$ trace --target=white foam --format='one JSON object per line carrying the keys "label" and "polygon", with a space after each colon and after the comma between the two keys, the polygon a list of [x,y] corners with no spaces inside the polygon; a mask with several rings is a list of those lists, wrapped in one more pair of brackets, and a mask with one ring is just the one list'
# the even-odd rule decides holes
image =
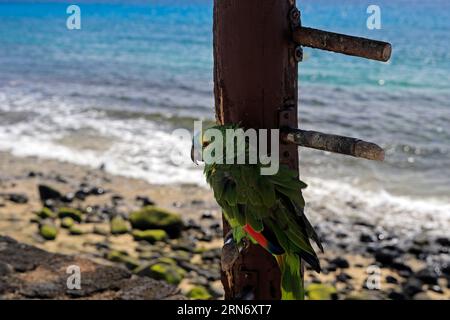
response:
{"label": "white foam", "polygon": [[329,216],[339,218],[349,218],[356,219],[360,218],[373,224],[391,228],[401,225],[403,229],[441,233],[447,232],[450,225],[450,204],[436,199],[429,198],[425,200],[415,199],[410,197],[393,195],[387,192],[380,187],[378,190],[363,190],[346,182],[342,182],[333,180],[326,180],[307,176],[304,180],[308,183],[309,187],[304,191],[306,202],[314,202],[316,206],[319,205],[325,207],[325,211],[329,210]]}

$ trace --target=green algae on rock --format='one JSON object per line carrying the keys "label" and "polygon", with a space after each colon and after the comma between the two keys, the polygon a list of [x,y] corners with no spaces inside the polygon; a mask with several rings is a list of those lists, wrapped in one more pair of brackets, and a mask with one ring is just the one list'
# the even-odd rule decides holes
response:
{"label": "green algae on rock", "polygon": [[42,237],[47,240],[55,240],[57,236],[58,232],[57,228],[53,225],[49,224],[44,224],[40,226],[39,232]]}
{"label": "green algae on rock", "polygon": [[140,264],[138,260],[134,258],[129,256],[126,252],[122,252],[117,250],[113,250],[109,251],[106,258],[111,261],[125,264],[125,265],[128,269],[133,270],[139,267]]}
{"label": "green algae on rock", "polygon": [[38,213],[37,211],[37,216],[41,218],[42,219],[52,219],[56,217],[56,214],[50,209],[46,207],[43,207]]}
{"label": "green algae on rock", "polygon": [[117,217],[112,218],[110,222],[110,229],[112,234],[114,235],[118,235],[128,233],[130,229],[127,221],[121,217],[119,216],[115,216]]}
{"label": "green algae on rock", "polygon": [[179,284],[186,274],[185,270],[175,265],[168,264],[162,263],[156,263],[150,267],[150,276],[154,279],[159,280],[163,280],[171,284],[175,285]]}
{"label": "green algae on rock", "polygon": [[187,297],[197,300],[208,300],[212,298],[211,294],[208,291],[205,287],[201,286],[196,286],[189,290],[188,294],[187,292]]}
{"label": "green algae on rock", "polygon": [[179,236],[182,230],[184,225],[180,215],[176,213],[158,207],[152,206],[146,206],[139,210],[134,212],[130,216],[130,221],[133,227],[133,228],[141,230],[156,229],[161,229],[167,232],[171,238],[175,238]]}
{"label": "green algae on rock", "polygon": [[167,239],[167,234],[164,230],[156,229],[154,230],[133,230],[132,234],[135,240],[139,241],[143,240],[153,244],[154,243],[158,241],[162,241],[166,239]]}
{"label": "green algae on rock", "polygon": [[77,209],[65,207],[58,209],[58,217],[61,218],[69,217],[78,222],[81,222],[83,217],[81,211]]}
{"label": "green algae on rock", "polygon": [[336,288],[332,286],[324,284],[321,284],[313,283],[309,285],[308,285],[306,289],[306,294],[309,300],[333,300],[336,298],[337,292]]}
{"label": "green algae on rock", "polygon": [[72,218],[68,217],[66,217],[61,220],[61,227],[64,228],[69,229],[74,226],[75,222]]}

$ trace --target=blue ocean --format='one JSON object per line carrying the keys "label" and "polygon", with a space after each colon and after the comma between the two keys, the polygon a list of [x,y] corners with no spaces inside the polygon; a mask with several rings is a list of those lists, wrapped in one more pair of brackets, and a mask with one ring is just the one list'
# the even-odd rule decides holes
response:
{"label": "blue ocean", "polygon": [[[145,179],[153,183],[202,183],[201,168],[193,166],[176,166],[170,159],[168,152],[182,143],[171,132],[178,127],[191,128],[195,119],[214,120],[213,93],[212,18],[213,0],[95,1],[0,1],[0,151],[6,151],[18,156],[37,156],[97,167],[102,164],[112,173]],[[302,179],[311,185],[310,197],[322,193],[343,202],[349,197],[363,202],[378,201],[450,214],[450,2],[446,0],[376,0],[381,12],[381,30],[368,30],[366,22],[369,15],[366,11],[372,1],[301,0],[297,5],[302,10],[302,25],[387,41],[394,45],[391,62],[383,63],[305,48],[305,58],[299,67],[299,124],[301,128],[351,136],[378,143],[386,149],[386,162],[378,163],[312,150],[300,149]],[[68,30],[66,9],[71,4],[77,4],[81,10],[81,30]]]}

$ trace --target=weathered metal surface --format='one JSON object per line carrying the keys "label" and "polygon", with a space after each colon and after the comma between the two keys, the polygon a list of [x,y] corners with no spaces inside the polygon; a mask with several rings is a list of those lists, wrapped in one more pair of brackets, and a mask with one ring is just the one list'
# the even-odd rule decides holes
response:
{"label": "weathered metal surface", "polygon": [[[216,119],[218,123],[238,123],[246,128],[265,129],[274,129],[279,127],[278,112],[283,106],[290,105],[296,108],[289,119],[289,126],[297,127],[297,61],[295,57],[296,46],[292,41],[292,30],[289,14],[296,2],[292,0],[247,0],[243,1],[231,0],[214,0],[214,67]],[[231,271],[223,273],[222,279],[225,289],[225,299],[249,298],[264,299],[280,299],[280,273],[275,259],[262,248],[251,244],[237,259]],[[298,153],[296,145],[284,145],[280,160],[298,171]],[[226,235],[229,229],[224,220],[224,231]]]}

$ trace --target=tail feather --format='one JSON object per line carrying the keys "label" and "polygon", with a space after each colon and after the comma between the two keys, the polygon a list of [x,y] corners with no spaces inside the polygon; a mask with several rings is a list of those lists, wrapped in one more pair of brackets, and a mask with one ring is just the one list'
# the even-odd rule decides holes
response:
{"label": "tail feather", "polygon": [[276,257],[280,268],[282,277],[281,282],[282,300],[304,300],[304,296],[305,294],[303,284],[303,280],[301,276],[301,264],[299,256],[295,255],[284,254]]}

